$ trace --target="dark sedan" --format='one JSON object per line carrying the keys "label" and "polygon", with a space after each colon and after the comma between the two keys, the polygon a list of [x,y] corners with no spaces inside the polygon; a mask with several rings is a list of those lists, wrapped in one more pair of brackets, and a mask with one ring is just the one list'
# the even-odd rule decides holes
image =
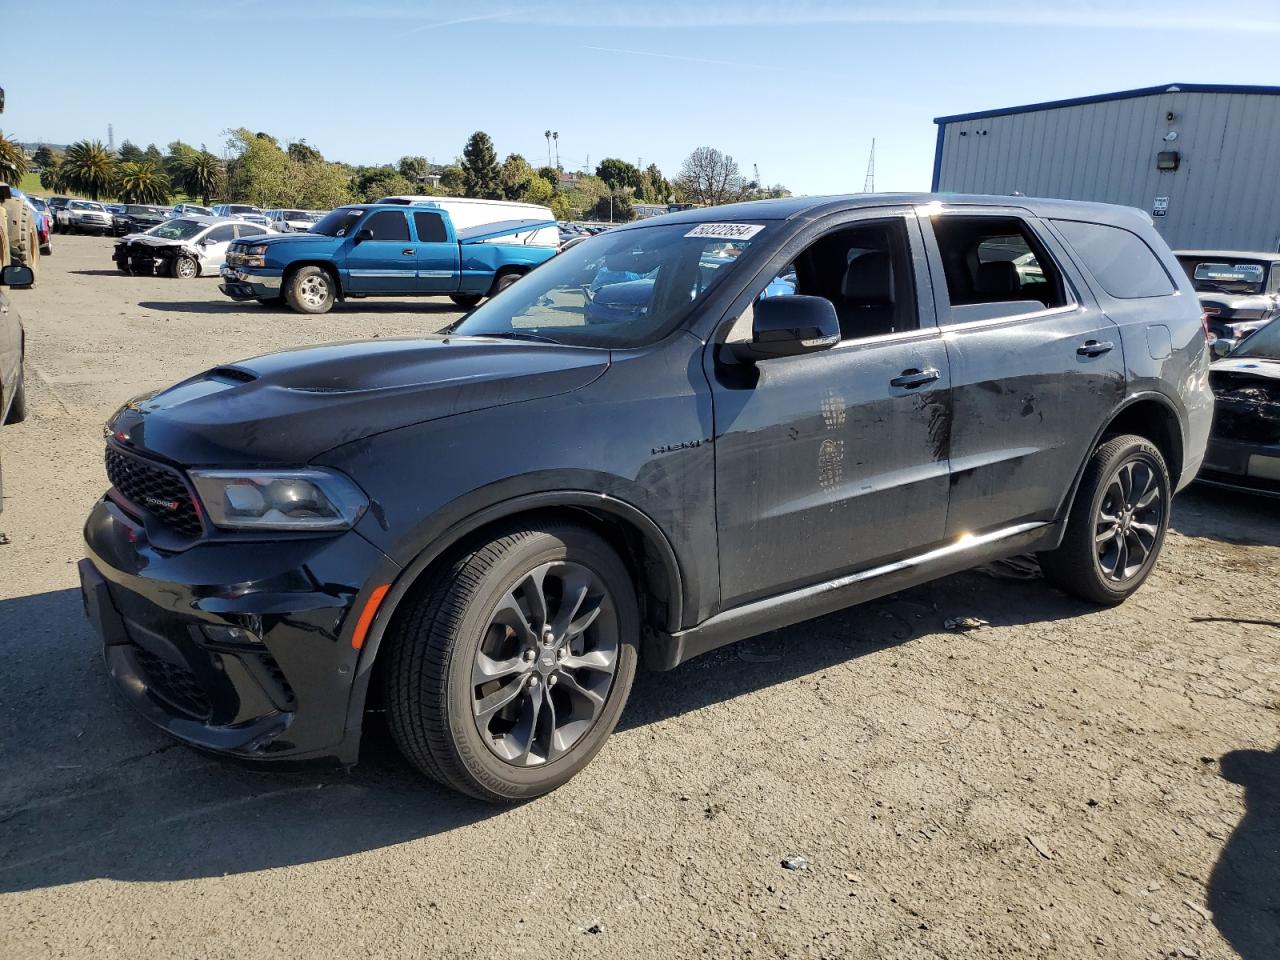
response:
{"label": "dark sedan", "polygon": [[1210,366],[1210,383],[1215,395],[1215,416],[1203,469],[1197,478],[1200,482],[1272,496],[1280,496],[1280,324],[1271,324],[1234,347],[1222,340],[1215,342],[1215,353],[1221,357]]}
{"label": "dark sedan", "polygon": [[119,212],[113,214],[113,233],[117,236],[143,232],[169,220],[169,209],[161,206],[128,204]]}

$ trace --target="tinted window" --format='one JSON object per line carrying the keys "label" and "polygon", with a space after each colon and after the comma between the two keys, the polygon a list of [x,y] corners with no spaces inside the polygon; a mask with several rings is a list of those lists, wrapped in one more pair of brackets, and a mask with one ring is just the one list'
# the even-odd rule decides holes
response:
{"label": "tinted window", "polygon": [[442,218],[439,214],[430,213],[414,212],[414,219],[419,242],[443,242],[447,240],[447,235]]}
{"label": "tinted window", "polygon": [[234,227],[231,225],[223,225],[214,228],[204,239],[206,239],[213,243],[217,243],[228,242],[234,238]]}
{"label": "tinted window", "polygon": [[1106,292],[1112,297],[1127,299],[1173,295],[1176,288],[1153,251],[1141,238],[1125,229],[1101,224],[1072,221],[1053,221]]}
{"label": "tinted window", "polygon": [[[1015,217],[978,217],[943,216],[934,218],[932,225],[943,262],[948,294],[952,306],[1017,304],[1031,310],[1063,306],[1067,301],[1063,280],[1055,263],[1026,223]],[[964,320],[980,319],[986,316],[1011,315],[1019,311],[1002,307],[991,310],[965,310]]]}
{"label": "tinted window", "polygon": [[408,222],[402,213],[391,211],[382,211],[373,214],[360,228],[372,231],[372,240],[391,241],[409,241],[409,236]]}

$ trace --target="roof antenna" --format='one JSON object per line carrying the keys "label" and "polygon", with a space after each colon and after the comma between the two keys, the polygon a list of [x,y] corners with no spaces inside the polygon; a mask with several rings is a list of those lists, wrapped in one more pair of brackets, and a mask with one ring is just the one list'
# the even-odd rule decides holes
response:
{"label": "roof antenna", "polygon": [[875,193],[875,138],[873,138],[864,181],[863,193]]}

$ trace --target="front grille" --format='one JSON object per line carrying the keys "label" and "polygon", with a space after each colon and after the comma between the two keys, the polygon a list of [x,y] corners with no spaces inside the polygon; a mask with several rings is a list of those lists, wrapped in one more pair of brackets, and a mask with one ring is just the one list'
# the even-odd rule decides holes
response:
{"label": "front grille", "polygon": [[155,518],[165,527],[182,536],[193,539],[203,535],[203,525],[193,497],[183,478],[176,470],[108,446],[105,455],[106,471],[112,486],[135,508]]}
{"label": "front grille", "polygon": [[152,692],[177,710],[198,719],[207,719],[211,713],[211,705],[208,697],[193,673],[183,667],[160,658],[140,647],[135,647],[134,652],[147,683]]}

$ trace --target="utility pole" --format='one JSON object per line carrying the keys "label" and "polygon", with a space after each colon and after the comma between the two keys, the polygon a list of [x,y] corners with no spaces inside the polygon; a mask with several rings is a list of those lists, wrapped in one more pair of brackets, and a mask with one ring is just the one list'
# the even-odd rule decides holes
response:
{"label": "utility pole", "polygon": [[864,182],[863,193],[875,193],[875,138],[873,138]]}

